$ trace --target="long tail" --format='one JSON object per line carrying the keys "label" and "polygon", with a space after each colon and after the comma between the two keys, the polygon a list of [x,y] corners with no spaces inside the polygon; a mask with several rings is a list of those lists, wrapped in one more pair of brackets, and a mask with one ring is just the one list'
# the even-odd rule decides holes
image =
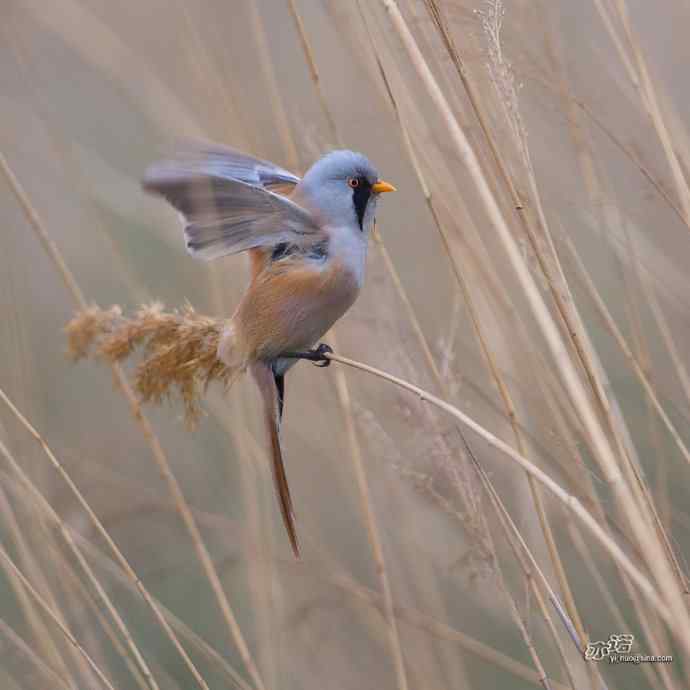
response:
{"label": "long tail", "polygon": [[299,558],[300,554],[291,497],[284,465],[280,440],[280,423],[282,415],[284,392],[284,385],[283,376],[275,375],[271,367],[261,362],[255,362],[251,367],[251,371],[260,390],[264,405],[265,422],[271,446],[272,468],[275,487],[285,527],[295,556]]}

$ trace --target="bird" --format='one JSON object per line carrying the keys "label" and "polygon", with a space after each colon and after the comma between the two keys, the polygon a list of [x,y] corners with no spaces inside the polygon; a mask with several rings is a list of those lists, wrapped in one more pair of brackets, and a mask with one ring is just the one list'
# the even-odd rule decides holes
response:
{"label": "bird", "polygon": [[217,355],[234,375],[248,370],[259,388],[270,449],[273,479],[283,521],[295,558],[301,555],[281,442],[281,428],[285,398],[285,374],[300,359],[309,359],[321,366],[328,366],[330,347],[315,344],[353,304],[363,286],[368,239],[375,222],[376,205],[381,194],[397,190],[381,178],[365,155],[348,150],[334,150],[317,159],[302,178],[270,162],[217,144],[190,147],[149,167],[141,183],[145,191],[165,198],[182,216],[186,248],[193,257],[209,260],[245,251],[249,253],[251,278],[247,289],[220,336]]}

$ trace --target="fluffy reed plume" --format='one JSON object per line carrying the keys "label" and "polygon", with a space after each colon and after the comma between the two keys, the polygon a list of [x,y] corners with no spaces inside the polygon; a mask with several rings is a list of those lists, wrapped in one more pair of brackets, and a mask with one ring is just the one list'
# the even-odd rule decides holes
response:
{"label": "fluffy reed plume", "polygon": [[66,326],[69,354],[75,361],[88,357],[99,357],[111,362],[120,362],[128,358],[138,349],[143,353],[143,360],[137,365],[134,380],[135,388],[143,401],[159,404],[178,393],[184,405],[186,421],[192,426],[197,422],[201,411],[200,400],[203,393],[212,381],[219,381],[227,387],[232,383],[232,371],[217,358],[216,353],[224,322],[220,319],[199,315],[189,303],[179,310],[165,311],[162,304],[156,302],[143,306],[130,318],[124,317],[121,308],[116,305],[108,309],[93,306],[79,312]]}

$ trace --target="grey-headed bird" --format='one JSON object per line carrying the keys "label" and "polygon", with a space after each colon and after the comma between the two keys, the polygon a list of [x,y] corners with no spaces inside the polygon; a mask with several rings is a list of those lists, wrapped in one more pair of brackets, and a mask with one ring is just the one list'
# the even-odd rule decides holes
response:
{"label": "grey-headed bird", "polygon": [[281,449],[280,430],[285,394],[284,376],[300,357],[326,365],[330,362],[322,355],[331,349],[324,345],[312,350],[317,342],[353,304],[363,284],[368,238],[374,223],[378,195],[396,189],[381,179],[365,155],[345,150],[332,151],[317,161],[302,179],[276,165],[221,146],[208,145],[151,166],[142,181],[145,190],[165,197],[183,216],[186,247],[193,256],[208,260],[249,250],[251,265],[251,282],[219,340],[218,356],[235,374],[250,369],[261,393],[271,450],[273,477],[284,523],[295,556],[300,556],[292,504]]}

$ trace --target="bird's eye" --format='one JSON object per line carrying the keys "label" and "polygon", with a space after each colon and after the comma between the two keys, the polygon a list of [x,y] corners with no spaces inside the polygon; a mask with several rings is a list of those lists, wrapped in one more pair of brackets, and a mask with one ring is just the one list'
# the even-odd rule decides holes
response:
{"label": "bird's eye", "polygon": [[359,178],[353,177],[349,177],[347,180],[348,185],[352,188],[354,189],[360,186],[360,182]]}

